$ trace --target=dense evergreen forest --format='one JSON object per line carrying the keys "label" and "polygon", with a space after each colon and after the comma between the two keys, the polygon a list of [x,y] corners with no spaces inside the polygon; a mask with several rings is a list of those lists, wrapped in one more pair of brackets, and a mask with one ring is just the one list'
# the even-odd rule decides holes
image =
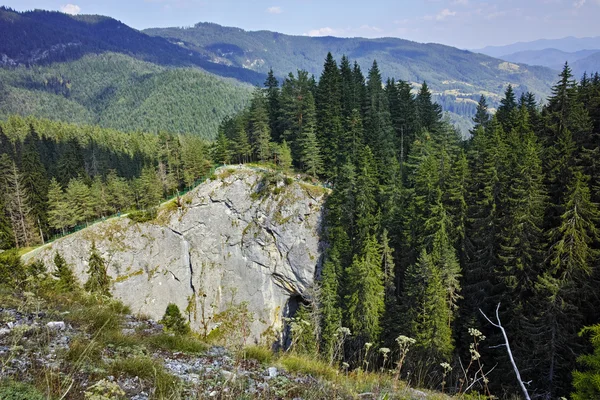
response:
{"label": "dense evergreen forest", "polygon": [[[379,368],[390,350],[403,360],[402,377],[413,384],[464,390],[476,369],[479,373],[475,388],[486,394],[506,395],[520,391],[499,330],[486,321],[480,311],[493,318],[498,304],[500,319],[507,332],[516,362],[533,398],[556,398],[570,395],[578,356],[589,351],[586,338],[577,335],[584,326],[600,323],[597,311],[600,271],[598,267],[600,180],[600,75],[585,76],[577,83],[566,64],[545,107],[529,92],[518,97],[509,85],[497,111],[492,117],[483,96],[479,100],[471,137],[467,141],[442,117],[440,105],[434,103],[425,82],[415,96],[406,81],[383,81],[376,61],[365,78],[359,66],[344,57],[339,65],[329,53],[318,83],[304,71],[289,75],[280,85],[271,72],[263,90],[256,91],[250,108],[221,125],[213,157],[221,163],[271,159],[284,164],[291,162],[299,169],[332,182],[334,189],[326,207],[324,236],[329,244],[319,279],[320,289],[296,317],[312,328],[296,330],[298,347],[352,367]],[[592,376],[582,372],[575,374],[579,398],[595,398],[600,392],[592,390]],[[597,355],[581,357],[581,367],[597,365]]]}
{"label": "dense evergreen forest", "polygon": [[[13,116],[0,123],[0,218],[0,249],[15,247],[27,247],[39,244],[56,234],[61,234],[100,218],[136,209],[150,213],[163,199],[177,194],[179,190],[190,187],[210,170],[209,148],[206,142],[194,135],[127,133],[95,126],[80,126],[46,120]],[[149,217],[142,214],[139,218]]]}
{"label": "dense evergreen forest", "polygon": [[126,131],[140,130],[146,132],[167,131],[177,133],[192,133],[207,139],[214,139],[219,123],[224,117],[240,111],[245,107],[252,91],[252,87],[230,79],[226,79],[192,68],[169,69],[118,53],[104,53],[97,55],[87,55],[75,61],[40,66],[0,68],[0,118],[4,119],[15,114],[82,124],[94,125]]}

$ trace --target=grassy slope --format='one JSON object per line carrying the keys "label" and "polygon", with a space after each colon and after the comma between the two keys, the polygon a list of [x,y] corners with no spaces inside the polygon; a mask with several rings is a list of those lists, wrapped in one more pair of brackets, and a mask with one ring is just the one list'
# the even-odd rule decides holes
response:
{"label": "grassy slope", "polygon": [[170,69],[138,60],[122,54],[106,53],[99,55],[88,55],[76,61],[29,68],[0,69],[0,119],[11,114],[32,115],[39,117],[78,123],[93,124],[129,131],[134,130],[153,131],[162,130],[179,133],[196,133],[207,138],[213,138],[223,117],[240,111],[250,97],[251,87],[235,81],[215,76],[196,69]]}

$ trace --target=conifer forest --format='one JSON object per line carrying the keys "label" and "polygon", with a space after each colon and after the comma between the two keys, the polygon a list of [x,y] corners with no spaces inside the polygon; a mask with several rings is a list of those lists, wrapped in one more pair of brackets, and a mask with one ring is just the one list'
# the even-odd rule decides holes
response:
{"label": "conifer forest", "polygon": [[[324,248],[313,287],[289,322],[294,350],[344,371],[393,369],[396,378],[415,386],[461,395],[475,387],[481,398],[510,398],[524,394],[537,399],[600,399],[600,129],[600,74],[575,75],[566,63],[546,99],[508,85],[497,109],[481,94],[469,135],[462,134],[445,115],[427,84],[383,78],[376,60],[366,72],[346,55],[338,60],[328,53],[319,77],[300,69],[281,79],[271,70],[263,86],[256,86],[244,110],[223,119],[216,134],[169,133],[167,129],[148,133],[119,131],[111,128],[12,115],[0,121],[0,231],[0,272],[10,264],[4,257],[13,249],[33,248],[109,217],[128,214],[135,222],[152,221],[160,204],[203,182],[217,165],[253,164],[322,185],[329,193],[321,214]],[[182,332],[189,336],[189,326],[170,304]],[[94,245],[90,270],[103,262]],[[97,284],[109,295],[105,270]],[[66,265],[61,256],[55,265]]]}
{"label": "conifer forest", "polygon": [[[543,107],[531,92],[517,95],[509,84],[498,110],[492,115],[482,95],[469,139],[464,139],[442,115],[425,82],[419,88],[391,79],[383,82],[376,61],[366,75],[345,56],[338,64],[329,53],[318,81],[303,71],[291,74],[280,84],[270,73],[263,89],[257,89],[248,110],[223,122],[214,147],[214,160],[223,163],[271,159],[282,164],[292,162],[295,168],[334,184],[325,210],[327,249],[319,279],[318,322],[303,339],[306,346],[327,359],[343,359],[356,366],[371,346],[397,350],[399,335],[416,340],[404,362],[403,371],[416,384],[437,387],[449,379],[441,363],[455,372],[456,387],[461,387],[461,372],[470,362],[494,370],[485,389],[495,393],[521,393],[499,331],[483,315],[495,320],[496,310],[509,339],[523,379],[530,380],[529,393],[540,398],[558,398],[572,393],[573,371],[593,365],[599,358],[577,358],[592,351],[583,328],[600,322],[597,306],[600,294],[599,239],[600,167],[600,76],[596,74],[576,80],[566,64]],[[339,351],[340,336],[347,328],[351,334]],[[307,305],[301,312],[308,322],[314,306]],[[575,374],[582,389],[586,386],[584,372]]]}

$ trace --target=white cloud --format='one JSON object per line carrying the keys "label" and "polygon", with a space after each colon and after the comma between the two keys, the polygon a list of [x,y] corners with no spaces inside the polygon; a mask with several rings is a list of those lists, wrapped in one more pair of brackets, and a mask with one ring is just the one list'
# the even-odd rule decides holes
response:
{"label": "white cloud", "polygon": [[456,12],[448,9],[445,9],[436,15],[435,19],[439,21],[446,19],[448,17],[452,17],[456,15]]}
{"label": "white cloud", "polygon": [[77,5],[71,4],[67,4],[60,7],[60,10],[64,13],[72,15],[76,15],[80,13],[81,12],[81,8]]}
{"label": "white cloud", "polygon": [[281,7],[277,6],[273,6],[266,9],[266,12],[272,14],[279,14],[283,13],[283,11]]}
{"label": "white cloud", "polygon": [[315,29],[311,30],[305,34],[305,35],[313,37],[318,36],[331,36],[335,35],[338,31],[332,28],[328,27],[322,27],[324,28]]}
{"label": "white cloud", "polygon": [[453,0],[451,4],[454,5],[458,5],[467,6],[469,4],[469,0]]}
{"label": "white cloud", "polygon": [[586,0],[578,0],[574,1],[574,6],[575,8],[579,8],[583,6],[586,2]]}

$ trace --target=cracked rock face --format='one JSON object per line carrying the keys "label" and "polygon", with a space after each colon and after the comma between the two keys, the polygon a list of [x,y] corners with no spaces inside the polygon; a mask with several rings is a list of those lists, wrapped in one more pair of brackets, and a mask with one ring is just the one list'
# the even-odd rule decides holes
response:
{"label": "cracked rock face", "polygon": [[241,167],[236,169],[218,170],[216,180],[208,181],[183,197],[183,208],[162,212],[156,221],[148,223],[135,223],[126,218],[115,219],[95,225],[24,256],[25,261],[41,259],[51,271],[54,267],[53,258],[58,250],[74,270],[82,284],[86,281],[89,256],[93,241],[106,262],[108,273],[113,279],[112,293],[135,311],[160,320],[169,302],[177,304],[182,312],[187,312],[193,329],[207,333],[216,327],[211,317],[245,301],[253,317],[250,340],[260,341],[266,331],[281,332],[289,299],[304,294],[312,283],[321,259],[322,245],[319,234],[326,191],[320,187],[298,182],[285,183],[282,179],[265,186],[262,173]]}

